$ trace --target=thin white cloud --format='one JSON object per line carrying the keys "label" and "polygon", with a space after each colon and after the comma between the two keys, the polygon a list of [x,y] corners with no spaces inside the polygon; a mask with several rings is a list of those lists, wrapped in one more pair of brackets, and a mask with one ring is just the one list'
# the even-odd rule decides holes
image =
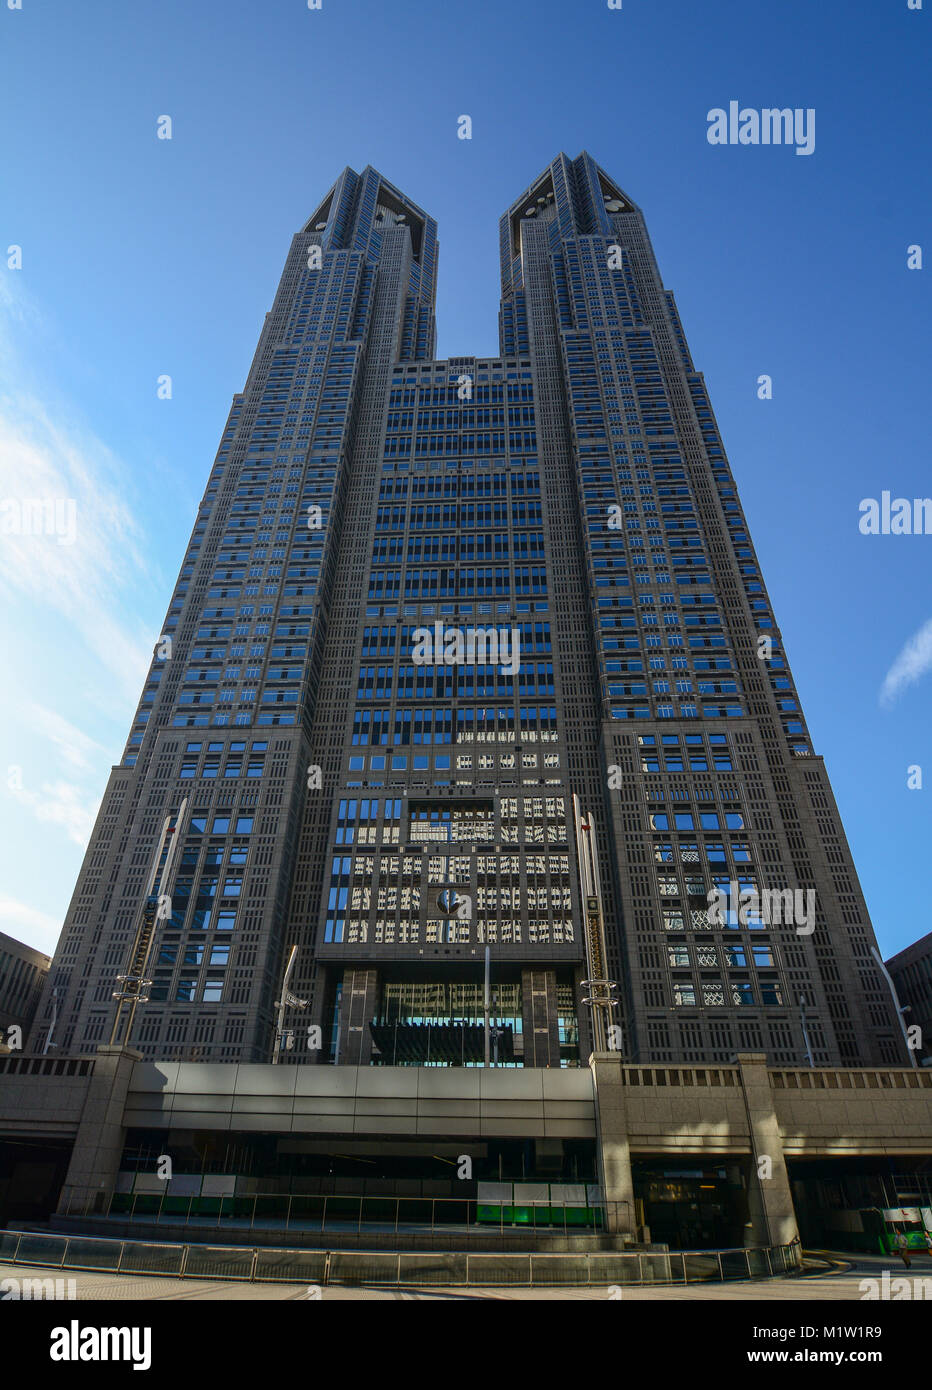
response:
{"label": "thin white cloud", "polygon": [[[52,618],[63,619],[96,659],[105,686],[119,692],[126,701],[136,701],[151,654],[149,636],[136,616],[134,589],[150,575],[141,547],[141,533],[126,499],[129,490],[127,469],[100,440],[74,419],[74,411],[29,366],[31,359],[41,361],[52,330],[43,313],[13,273],[0,277],[0,526],[0,602],[7,607],[7,623],[42,631]],[[44,526],[34,504],[45,503]],[[57,403],[45,406],[38,397]]]}
{"label": "thin white cloud", "polygon": [[30,325],[33,329],[44,330],[44,322],[42,314],[34,300],[16,281],[17,272],[0,276],[0,314],[5,324]]}
{"label": "thin white cloud", "polygon": [[22,942],[28,934],[31,939],[25,944],[51,955],[61,930],[61,921],[27,904],[21,902],[5,894],[0,894],[0,928],[8,935]]}
{"label": "thin white cloud", "polygon": [[894,703],[903,691],[932,669],[932,619],[930,619],[910,638],[896,657],[885,678],[880,693],[880,703],[888,706]]}
{"label": "thin white cloud", "polygon": [[96,771],[107,753],[103,746],[58,713],[33,702],[24,708],[24,721],[35,731],[57,748],[63,760],[72,768],[79,771]]}
{"label": "thin white cloud", "polygon": [[[0,522],[0,599],[32,623],[41,625],[43,610],[62,616],[94,655],[104,673],[133,700],[138,694],[151,654],[137,625],[122,622],[117,607],[147,569],[137,545],[138,527],[119,490],[119,466],[100,442],[58,426],[34,398],[6,394],[0,398],[0,505],[7,504]],[[23,505],[33,501],[55,502],[58,529],[18,521]]]}
{"label": "thin white cloud", "polygon": [[71,783],[60,780],[52,783],[44,782],[38,792],[16,782],[9,789],[12,796],[41,822],[61,826],[72,841],[83,849],[87,846],[101,799],[90,800],[80,788]]}
{"label": "thin white cloud", "polygon": [[[98,809],[103,777],[112,760],[110,723],[117,717],[121,726],[135,704],[149,663],[153,636],[139,615],[139,595],[152,580],[142,533],[133,513],[130,469],[83,424],[80,406],[66,400],[47,369],[60,347],[60,333],[13,274],[0,275],[0,663],[0,722],[5,739],[0,777],[0,796],[9,860],[0,897],[0,930],[43,941],[42,950],[54,950],[62,922],[28,905],[36,840],[42,844],[46,867],[43,890],[51,904],[70,890],[72,847],[86,848]],[[22,883],[12,881],[21,865]]]}

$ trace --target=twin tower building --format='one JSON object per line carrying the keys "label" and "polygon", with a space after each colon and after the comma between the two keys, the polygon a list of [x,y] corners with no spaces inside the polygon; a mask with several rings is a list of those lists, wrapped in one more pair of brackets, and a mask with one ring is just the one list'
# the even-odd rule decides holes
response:
{"label": "twin tower building", "polygon": [[235,395],[123,756],[111,774],[28,1047],[89,1054],[115,1036],[115,994],[138,1001],[125,1040],[150,1059],[376,1065],[482,1065],[487,1031],[493,1066],[556,1067],[586,1064],[597,1030],[634,1063],[727,1063],[739,1052],[766,1052],[771,1065],[862,1066],[907,1061],[894,1009],[870,951],[875,939],[825,770],[812,745],[702,374],[694,367],[672,294],[663,287],[641,212],[589,155],[558,156],[501,218],[500,356],[436,360],[434,311],[438,251],[436,222],[374,169],[345,170],[294,240],[242,394]]}

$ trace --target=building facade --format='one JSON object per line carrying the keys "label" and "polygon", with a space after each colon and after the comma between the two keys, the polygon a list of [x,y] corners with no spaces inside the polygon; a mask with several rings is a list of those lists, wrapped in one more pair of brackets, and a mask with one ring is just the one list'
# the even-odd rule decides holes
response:
{"label": "building facade", "polygon": [[0,932],[0,1048],[7,1043],[7,1036],[12,1028],[21,1028],[24,1038],[32,1024],[51,962],[48,956],[5,934]]}
{"label": "building facade", "polygon": [[[112,773],[53,963],[62,1049],[88,1054],[112,1037],[116,977],[130,968],[150,981],[127,1042],[151,1059],[270,1061],[286,959],[298,947],[285,998],[283,1062],[480,1066],[485,1043],[484,955],[489,949],[491,1059],[500,1066],[575,1067],[591,1052],[586,921],[597,913],[617,999],[609,1042],[630,1062],[727,1064],[739,1052],[764,1053],[773,1066],[902,1064],[906,1058],[887,992],[869,951],[875,939],[823,763],[812,746],[708,395],[655,262],[642,213],[589,155],[558,156],[501,218],[500,356],[435,360],[436,223],[375,170],[345,170],[294,241],[243,392],[235,396],[124,754]],[[166,823],[176,849],[143,952],[133,947]],[[573,796],[594,838],[599,898],[580,892]],[[30,1042],[40,1048],[50,1017],[48,996]]]}
{"label": "building facade", "polygon": [[920,1031],[916,1055],[923,1065],[932,1065],[932,932],[921,938],[886,961],[886,967],[894,983],[900,1006],[909,1010],[903,1017],[908,1029],[918,1027]]}

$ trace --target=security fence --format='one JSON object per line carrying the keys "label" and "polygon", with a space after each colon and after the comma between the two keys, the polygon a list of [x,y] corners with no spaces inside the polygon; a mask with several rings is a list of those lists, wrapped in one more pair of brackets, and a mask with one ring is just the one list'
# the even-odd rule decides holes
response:
{"label": "security fence", "polygon": [[522,1253],[326,1251],[146,1242],[34,1232],[0,1231],[0,1262],[65,1269],[206,1279],[299,1283],[321,1288],[329,1284],[413,1286],[624,1286],[705,1283],[771,1278],[797,1273],[802,1262],[798,1245],[684,1252],[589,1252],[566,1254]]}
{"label": "security fence", "polygon": [[[178,1191],[182,1178],[163,1183],[150,1178],[153,1189],[95,1194],[88,1206],[68,1206],[69,1217],[98,1217],[165,1225],[230,1230],[275,1230],[286,1233],[427,1234],[457,1233],[485,1240],[518,1232],[573,1236],[604,1232],[606,1225],[605,1207],[597,1186],[579,1184],[577,1200],[569,1201],[545,1184],[532,1185],[545,1195],[522,1198],[522,1184],[481,1184],[478,1197],[404,1196],[374,1193],[255,1193],[235,1191],[225,1195],[205,1193],[198,1178],[196,1191]],[[483,1186],[503,1189],[490,1195],[482,1191]]]}

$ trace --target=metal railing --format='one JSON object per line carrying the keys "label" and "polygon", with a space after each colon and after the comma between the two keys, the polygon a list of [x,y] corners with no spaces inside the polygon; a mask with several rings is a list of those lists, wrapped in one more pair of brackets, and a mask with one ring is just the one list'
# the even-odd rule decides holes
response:
{"label": "metal railing", "polygon": [[63,1269],[206,1279],[353,1285],[438,1286],[624,1286],[726,1282],[774,1278],[797,1273],[802,1262],[799,1245],[686,1252],[588,1252],[568,1254],[523,1253],[323,1251],[144,1242],[44,1233],[0,1231],[0,1262]]}
{"label": "metal railing", "polygon": [[523,1232],[570,1236],[600,1233],[606,1228],[603,1206],[564,1206],[541,1203],[490,1203],[473,1198],[418,1197],[366,1194],[242,1194],[219,1196],[173,1194],[162,1185],[160,1192],[96,1193],[88,1203],[72,1204],[62,1215],[200,1228],[210,1227],[244,1231],[267,1229],[306,1234],[333,1232],[427,1233],[440,1235],[454,1230],[481,1238],[491,1238]]}

